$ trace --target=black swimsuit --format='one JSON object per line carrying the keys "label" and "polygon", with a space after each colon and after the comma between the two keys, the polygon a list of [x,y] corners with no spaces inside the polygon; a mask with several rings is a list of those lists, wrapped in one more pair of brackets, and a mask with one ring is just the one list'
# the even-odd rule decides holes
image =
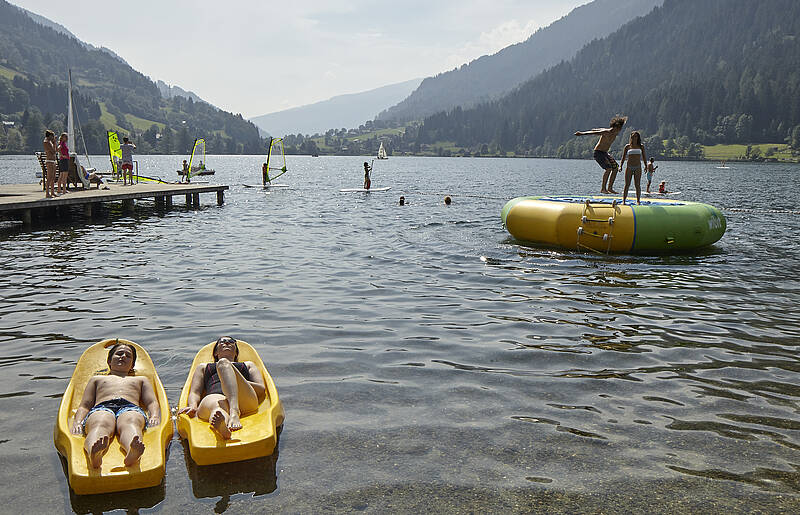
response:
{"label": "black swimsuit", "polygon": [[[205,368],[204,373],[203,380],[205,391],[205,395],[214,394],[223,394],[220,381],[216,367],[216,363],[208,363]],[[247,381],[251,380],[247,365],[243,362],[233,362],[232,364],[242,375]]]}

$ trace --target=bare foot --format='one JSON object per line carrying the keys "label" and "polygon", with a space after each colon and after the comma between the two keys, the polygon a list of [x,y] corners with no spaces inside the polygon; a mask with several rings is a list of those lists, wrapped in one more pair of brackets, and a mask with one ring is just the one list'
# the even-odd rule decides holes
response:
{"label": "bare foot", "polygon": [[224,439],[230,439],[231,433],[227,426],[224,414],[220,410],[216,410],[212,415],[210,419],[209,418],[210,427],[215,431]]}
{"label": "bare foot", "polygon": [[607,194],[609,193],[607,189],[601,189],[600,192],[602,194]]}
{"label": "bare foot", "polygon": [[102,463],[102,459],[105,453],[108,448],[109,442],[109,437],[106,435],[97,440],[92,444],[89,455],[90,460],[90,464],[92,468],[96,469],[100,468]]}
{"label": "bare foot", "polygon": [[618,194],[618,192],[612,189],[609,189],[607,193],[616,194]]}
{"label": "bare foot", "polygon": [[240,421],[239,414],[233,411],[229,416],[229,420],[227,426],[230,431],[236,431],[242,429],[242,425]]}
{"label": "bare foot", "polygon": [[124,465],[127,467],[131,466],[138,462],[144,451],[145,447],[139,436],[135,435],[132,440],[127,454],[124,460]]}

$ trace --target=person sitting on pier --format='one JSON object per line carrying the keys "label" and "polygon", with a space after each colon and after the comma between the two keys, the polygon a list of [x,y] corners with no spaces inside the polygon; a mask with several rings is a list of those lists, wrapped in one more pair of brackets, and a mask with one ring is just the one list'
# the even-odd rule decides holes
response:
{"label": "person sitting on pier", "polygon": [[179,411],[191,417],[198,416],[201,420],[208,421],[212,429],[224,439],[231,439],[231,431],[236,431],[242,428],[240,417],[258,410],[258,406],[266,397],[266,387],[262,375],[253,361],[237,362],[239,351],[236,339],[224,335],[216,341],[212,352],[215,362],[199,364],[194,373],[187,401],[187,406]]}
{"label": "person sitting on pier", "polygon": [[[160,425],[160,405],[154,389],[148,377],[131,375],[136,359],[135,347],[118,342],[109,349],[107,360],[109,371],[108,375],[93,376],[87,383],[71,429],[74,435],[86,434],[84,447],[91,468],[98,469],[113,437],[117,435],[120,445],[126,454],[124,461],[125,466],[132,466],[138,462],[145,449],[142,439],[143,432],[146,427],[154,427]],[[146,406],[147,412],[141,408]]]}

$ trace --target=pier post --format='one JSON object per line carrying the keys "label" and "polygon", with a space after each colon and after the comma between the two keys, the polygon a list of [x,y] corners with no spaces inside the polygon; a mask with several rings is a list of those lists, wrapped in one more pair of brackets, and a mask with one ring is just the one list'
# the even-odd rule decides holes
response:
{"label": "pier post", "polygon": [[25,226],[30,226],[32,222],[31,209],[24,209],[22,213],[23,217],[23,222]]}
{"label": "pier post", "polygon": [[224,194],[222,190],[218,190],[217,193],[217,204],[219,205],[223,205],[224,201]]}
{"label": "pier post", "polygon": [[191,207],[192,203],[192,196],[191,194],[187,194],[185,195],[186,201],[186,205],[187,207]]}
{"label": "pier post", "polygon": [[200,204],[200,200],[199,193],[194,193],[192,194],[193,198],[193,207],[198,208],[199,208]]}
{"label": "pier post", "polygon": [[162,210],[164,209],[165,204],[165,200],[164,196],[156,196],[155,199],[155,204],[157,209]]}
{"label": "pier post", "polygon": [[171,209],[172,207],[173,202],[172,195],[168,195],[165,197],[165,201],[166,209]]}
{"label": "pier post", "polygon": [[84,215],[87,219],[92,217],[92,203],[88,202],[84,204]]}

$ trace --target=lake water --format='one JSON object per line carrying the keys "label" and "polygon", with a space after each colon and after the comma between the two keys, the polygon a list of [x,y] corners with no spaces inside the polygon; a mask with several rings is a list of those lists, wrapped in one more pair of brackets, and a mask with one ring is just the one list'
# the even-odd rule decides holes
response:
{"label": "lake water", "polygon": [[[284,189],[245,188],[260,181],[261,156],[208,156],[208,166],[218,170],[212,181],[232,186],[219,207],[213,194],[201,195],[201,209],[186,209],[180,196],[170,212],[158,212],[152,202],[139,202],[132,216],[113,204],[92,221],[77,210],[72,218],[29,228],[0,222],[0,481],[0,512],[29,513],[123,511],[179,513],[321,512],[588,511],[797,511],[800,506],[800,384],[798,256],[800,165],[735,163],[723,171],[713,163],[662,162],[656,176],[685,199],[716,204],[727,217],[728,233],[713,247],[677,256],[605,256],[532,247],[513,240],[502,226],[499,213],[506,200],[521,195],[595,193],[602,173],[594,162],[531,159],[403,158],[375,161],[372,187],[392,186],[388,193],[340,193],[338,189],[362,185],[364,157],[289,157]],[[59,401],[83,348],[104,338],[123,337],[148,349],[174,406],[197,348],[227,333],[254,344],[275,380],[287,414],[277,453],[269,459],[207,469],[194,466],[176,433],[170,448],[164,485],[135,493],[85,497],[71,495],[51,436]],[[31,182],[37,163],[29,156],[0,156],[0,184]],[[182,156],[138,156],[140,172],[172,178]]]}

